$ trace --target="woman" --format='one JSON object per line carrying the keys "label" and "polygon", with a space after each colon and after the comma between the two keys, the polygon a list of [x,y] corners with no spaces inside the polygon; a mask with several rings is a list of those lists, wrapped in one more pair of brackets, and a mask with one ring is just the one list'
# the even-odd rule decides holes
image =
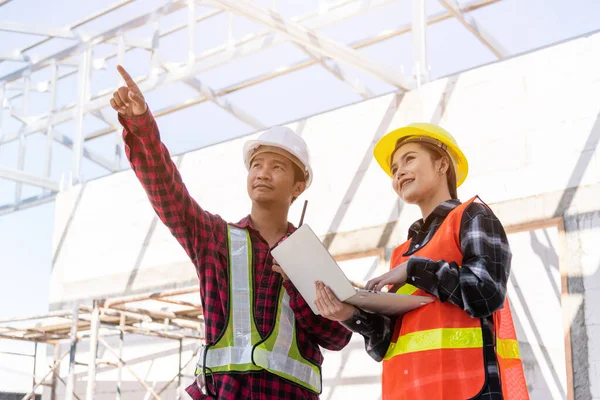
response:
{"label": "woman", "polygon": [[391,270],[367,283],[366,288],[380,290],[389,284],[396,293],[434,297],[434,301],[399,318],[371,314],[339,301],[327,287],[318,281],[316,305],[324,317],[341,322],[348,328],[364,336],[366,351],[377,361],[383,360],[382,399],[451,399],[521,400],[529,399],[512,319],[506,296],[506,286],[510,271],[511,251],[502,225],[489,208],[475,197],[462,204],[457,198],[457,189],[465,180],[468,170],[467,160],[452,136],[442,128],[431,124],[417,123],[389,132],[375,146],[374,155],[379,164],[392,179],[393,189],[405,203],[418,205],[423,217],[411,226],[407,241],[394,250],[391,260]]}

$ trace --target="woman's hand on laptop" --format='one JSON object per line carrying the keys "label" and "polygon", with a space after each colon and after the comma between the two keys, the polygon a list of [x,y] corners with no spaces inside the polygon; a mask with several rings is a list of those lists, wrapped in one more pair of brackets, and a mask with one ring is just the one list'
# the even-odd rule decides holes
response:
{"label": "woman's hand on laptop", "polygon": [[378,277],[372,279],[368,281],[365,287],[368,290],[372,290],[381,291],[384,286],[391,285],[402,285],[406,283],[407,277],[407,267],[408,261],[395,267],[391,270],[384,274]]}
{"label": "woman's hand on laptop", "polygon": [[331,289],[321,282],[315,282],[316,288],[316,297],[315,304],[322,316],[330,320],[337,321],[345,321],[350,319],[354,313],[355,307],[349,304],[340,302]]}

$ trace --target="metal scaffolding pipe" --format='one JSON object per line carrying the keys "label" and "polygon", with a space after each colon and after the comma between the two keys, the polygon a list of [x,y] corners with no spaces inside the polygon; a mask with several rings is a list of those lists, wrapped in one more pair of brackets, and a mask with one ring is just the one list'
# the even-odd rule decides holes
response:
{"label": "metal scaffolding pipe", "polygon": [[35,390],[44,383],[45,379],[52,373],[53,373],[60,364],[61,360],[65,358],[68,353],[69,355],[69,351],[67,351],[59,358],[58,362],[55,362],[55,363],[39,382],[35,385],[33,389],[22,398],[22,400],[28,400],[33,396],[35,395]]}
{"label": "metal scaffolding pipe", "polygon": [[[118,358],[122,359],[123,355],[124,337],[124,332],[126,317],[123,312],[120,317],[119,342],[119,349]],[[116,400],[121,400],[122,392],[122,387],[121,389],[122,381],[122,366],[119,362],[118,367],[117,389]]]}
{"label": "metal scaffolding pipe", "polygon": [[90,359],[88,369],[88,379],[86,393],[86,400],[93,400],[95,395],[96,383],[96,363],[97,359],[98,337],[100,321],[99,303],[98,300],[94,300],[93,305],[93,309],[91,314],[90,347]]}
{"label": "metal scaffolding pipe", "polygon": [[33,365],[32,390],[34,390],[36,383],[37,356],[38,350],[38,343],[36,342],[34,346],[34,357],[33,355],[34,360]]}
{"label": "metal scaffolding pipe", "polygon": [[146,300],[150,299],[154,297],[163,297],[180,295],[184,294],[195,293],[198,289],[195,287],[187,287],[189,288],[167,290],[159,292],[148,294],[135,295],[107,300],[104,305],[105,308],[110,308],[115,305],[139,301]]}
{"label": "metal scaffolding pipe", "polygon": [[43,319],[55,317],[61,317],[65,318],[70,319],[73,311],[61,310],[59,311],[49,312],[45,314],[39,314],[20,317],[9,318],[0,320],[0,324],[16,322],[21,322],[31,320],[39,319]]}
{"label": "metal scaffolding pipe", "polygon": [[177,376],[178,382],[176,399],[181,400],[182,388],[182,364],[183,339],[180,339],[179,342],[178,366],[178,372]]}
{"label": "metal scaffolding pipe", "polygon": [[101,338],[98,338],[99,342],[112,354],[116,357],[120,365],[126,368],[150,394],[155,400],[160,400],[160,398],[152,388],[141,378],[137,374],[133,369],[128,366],[128,365],[108,343]]}
{"label": "metal scaffolding pipe", "polygon": [[65,400],[72,400],[74,389],[75,391],[75,364],[76,348],[78,339],[77,339],[79,308],[78,303],[74,308],[72,316],[72,324],[70,334],[70,348],[69,352],[70,354],[68,376],[67,380]]}
{"label": "metal scaffolding pipe", "polygon": [[53,371],[52,375],[51,388],[50,400],[57,400],[57,380],[60,379],[59,373],[60,359],[60,346],[58,342],[54,347],[54,363],[57,364],[57,368]]}
{"label": "metal scaffolding pipe", "polygon": [[196,357],[200,348],[199,346],[193,353],[190,359],[183,366],[179,368],[179,372],[168,382],[163,387],[158,393],[159,397],[165,390],[169,389],[168,388],[175,380],[184,376],[182,372]]}

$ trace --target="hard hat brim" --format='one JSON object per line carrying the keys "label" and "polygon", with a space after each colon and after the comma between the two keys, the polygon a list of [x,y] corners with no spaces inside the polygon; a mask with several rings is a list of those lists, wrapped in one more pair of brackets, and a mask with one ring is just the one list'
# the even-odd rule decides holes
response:
{"label": "hard hat brim", "polygon": [[393,177],[391,170],[391,158],[399,139],[411,136],[423,136],[435,139],[446,145],[447,151],[455,165],[455,169],[457,177],[457,188],[466,180],[468,172],[468,161],[464,154],[455,142],[449,140],[446,136],[412,126],[407,126],[395,130],[388,133],[378,141],[373,151],[374,157],[380,166],[388,176]]}
{"label": "hard hat brim", "polygon": [[[272,142],[263,140],[249,140],[243,145],[244,162],[246,169],[249,170],[250,166],[251,157],[253,153],[256,149],[262,145],[275,147],[284,150],[290,154],[295,156],[294,151],[290,148],[279,143]],[[306,187],[308,188],[312,182],[313,173],[310,165],[304,165],[305,172],[307,176],[306,179]],[[294,164],[294,161],[290,159]]]}

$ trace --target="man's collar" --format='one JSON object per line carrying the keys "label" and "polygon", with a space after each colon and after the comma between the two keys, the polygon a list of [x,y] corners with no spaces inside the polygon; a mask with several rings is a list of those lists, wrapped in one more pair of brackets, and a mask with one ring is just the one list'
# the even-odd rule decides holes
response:
{"label": "man's collar", "polygon": [[[260,233],[259,232],[255,226],[250,215],[248,215],[236,223],[231,223],[232,226],[242,229],[249,229],[258,233]],[[287,233],[290,234],[294,232],[297,229],[292,223],[288,222],[288,229]]]}
{"label": "man's collar", "polygon": [[256,229],[253,225],[250,215],[248,215],[236,223],[231,223],[229,224],[237,228],[242,229],[250,228],[251,229],[256,230]]}

